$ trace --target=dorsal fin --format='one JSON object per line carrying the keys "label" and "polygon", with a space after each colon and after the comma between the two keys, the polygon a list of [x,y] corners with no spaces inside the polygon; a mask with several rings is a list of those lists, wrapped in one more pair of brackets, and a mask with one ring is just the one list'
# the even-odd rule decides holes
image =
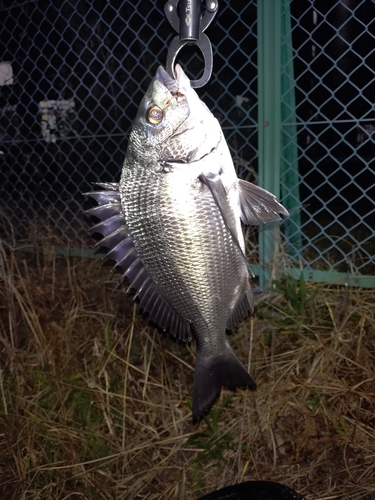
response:
{"label": "dorsal fin", "polygon": [[139,298],[140,306],[144,312],[149,313],[149,318],[164,330],[168,330],[174,336],[183,341],[192,341],[192,332],[190,323],[179,315],[165,300],[160,294],[154,282],[147,272],[140,257],[138,256],[131,237],[129,234],[122,208],[118,183],[101,183],[97,184],[105,190],[84,193],[97,201],[98,206],[85,211],[101,220],[88,231],[92,234],[97,232],[104,237],[96,244],[108,248],[107,258],[114,260],[117,266],[123,270],[123,274],[129,281],[129,287],[135,290],[135,297]]}

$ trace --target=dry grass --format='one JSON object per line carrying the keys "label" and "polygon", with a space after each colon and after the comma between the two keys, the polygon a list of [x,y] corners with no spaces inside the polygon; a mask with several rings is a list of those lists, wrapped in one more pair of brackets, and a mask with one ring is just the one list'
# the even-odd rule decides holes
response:
{"label": "dry grass", "polygon": [[286,281],[279,282],[273,292],[258,299],[253,338],[250,344],[251,320],[243,322],[231,338],[231,343],[245,364],[251,360],[251,372],[259,386],[257,393],[226,393],[198,429],[192,425],[189,404],[193,371],[193,349],[176,343],[155,331],[137,311],[124,285],[118,285],[118,275],[109,275],[109,267],[96,260],[58,257],[46,245],[34,243],[29,249],[17,250],[0,247],[0,488],[2,499],[195,499],[205,493],[236,482],[255,479],[280,481],[305,495],[307,499],[375,499],[375,291],[337,288]]}

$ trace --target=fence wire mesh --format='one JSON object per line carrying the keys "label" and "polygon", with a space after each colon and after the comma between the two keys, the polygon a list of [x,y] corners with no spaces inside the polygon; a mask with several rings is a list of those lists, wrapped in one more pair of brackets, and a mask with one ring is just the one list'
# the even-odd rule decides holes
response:
{"label": "fence wire mesh", "polygon": [[[38,228],[49,226],[59,245],[81,245],[87,242],[87,222],[82,215],[84,198],[81,193],[92,189],[92,182],[118,181],[125,153],[127,138],[139,103],[158,65],[165,65],[168,45],[175,34],[167,21],[163,10],[165,1],[135,0],[90,1],[70,0],[54,3],[42,1],[17,2],[4,0],[0,9],[2,28],[0,38],[0,52],[3,62],[9,62],[13,72],[13,83],[0,87],[1,126],[1,210],[11,222],[18,236],[26,234],[32,221],[36,221]],[[220,119],[241,174],[248,164],[240,158],[256,159],[257,140],[256,93],[256,5],[237,0],[220,7],[220,14],[210,35],[214,49],[215,71],[209,83],[200,94],[215,115]],[[203,61],[198,51],[188,48],[181,52],[181,61],[191,78],[197,78],[202,71]],[[3,223],[3,231],[10,227]]]}
{"label": "fence wire mesh", "polygon": [[[302,247],[293,251],[294,255],[299,255],[304,267],[371,275],[375,274],[375,244],[374,233],[375,211],[375,147],[374,143],[375,121],[374,97],[375,85],[374,73],[375,61],[375,3],[367,0],[350,0],[330,2],[322,0],[308,1],[292,1],[291,6],[291,16],[295,86],[295,109],[289,108],[284,118],[283,129],[288,132],[293,124],[297,127],[298,151],[295,158],[290,153],[290,147],[296,137],[287,136],[283,146],[283,160],[286,166],[281,179],[282,191],[290,196],[292,187],[288,182],[288,177],[298,163],[301,226],[296,225],[289,235],[290,240],[296,239],[297,234],[302,234]],[[290,68],[284,66],[281,73],[290,77]]]}
{"label": "fence wire mesh", "polygon": [[[174,34],[163,12],[165,0],[67,0],[59,2],[1,0],[0,5],[0,141],[1,236],[9,240],[12,230],[16,241],[28,236],[31,221],[39,231],[49,231],[57,245],[88,246],[87,221],[82,213],[85,202],[81,193],[92,189],[93,181],[118,181],[126,148],[127,138],[139,103],[158,65],[164,65],[168,46]],[[373,132],[375,128],[373,68],[375,64],[375,4],[368,0],[326,2],[319,0],[294,0],[290,3],[292,35],[282,41],[294,54],[295,107],[284,94],[283,139],[281,184],[283,197],[292,197],[300,218],[293,219],[285,236],[286,249],[306,267],[371,274],[375,272],[373,228],[375,188]],[[198,92],[222,124],[239,176],[252,180],[257,177],[258,122],[257,109],[257,6],[255,1],[220,1],[219,14],[208,30],[214,52],[214,71],[210,83]],[[182,50],[180,61],[192,79],[201,75],[203,62],[199,52],[189,47]],[[252,260],[257,260],[257,234],[248,231]],[[281,69],[281,78],[291,78],[289,61]],[[295,175],[299,180],[299,189],[290,181]],[[291,146],[296,148],[296,157],[290,154]],[[290,133],[294,126],[297,134]]]}

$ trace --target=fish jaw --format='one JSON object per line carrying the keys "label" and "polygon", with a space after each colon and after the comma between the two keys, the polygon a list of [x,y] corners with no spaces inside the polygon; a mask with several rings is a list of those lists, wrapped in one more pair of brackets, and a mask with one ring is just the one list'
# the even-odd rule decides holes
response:
{"label": "fish jaw", "polygon": [[158,67],[155,77],[172,95],[178,95],[176,94],[185,95],[191,92],[192,88],[190,84],[190,81],[178,63],[176,66],[176,78],[171,77],[163,67],[161,66]]}
{"label": "fish jaw", "polygon": [[[189,78],[178,63],[175,70],[176,78],[171,77],[160,65],[154,79],[154,85],[151,89],[154,100],[158,98],[158,94],[169,93],[173,102],[170,115],[179,115],[184,112],[184,118],[178,126],[174,128],[174,133],[160,144],[159,155],[159,163],[172,162],[181,162],[189,165],[200,160],[217,148],[222,138],[222,132],[219,123],[191,86]],[[188,108],[188,114],[184,111]]]}
{"label": "fish jaw", "polygon": [[189,100],[193,99],[198,103],[202,102],[198,95],[195,91],[191,86],[189,79],[179,64],[176,64],[175,70],[176,78],[171,77],[163,67],[161,66],[158,67],[155,78],[164,86],[165,86],[172,95],[188,96]]}

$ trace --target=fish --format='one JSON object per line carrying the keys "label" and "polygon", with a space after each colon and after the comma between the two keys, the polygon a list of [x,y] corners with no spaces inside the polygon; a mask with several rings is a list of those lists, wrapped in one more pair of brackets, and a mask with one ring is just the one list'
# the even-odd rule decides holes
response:
{"label": "fish", "polygon": [[241,223],[252,225],[281,220],[280,214],[288,215],[288,211],[277,201],[275,196],[258,186],[237,177],[230,152],[219,122],[191,86],[190,80],[178,63],[175,68],[175,77],[170,76],[163,67],[159,66],[139,106],[130,135],[119,183],[98,183],[99,190],[86,193],[98,203],[86,212],[99,220],[89,232],[103,235],[98,245],[108,248],[107,258],[114,260],[138,298],[140,308],[163,330],[184,342],[195,341],[196,346],[192,409],[193,422],[199,422],[211,408],[224,388],[234,391],[238,388],[256,389],[256,384],[239,360],[229,344],[226,333],[255,311],[251,283],[251,274],[245,255],[245,246]]}

